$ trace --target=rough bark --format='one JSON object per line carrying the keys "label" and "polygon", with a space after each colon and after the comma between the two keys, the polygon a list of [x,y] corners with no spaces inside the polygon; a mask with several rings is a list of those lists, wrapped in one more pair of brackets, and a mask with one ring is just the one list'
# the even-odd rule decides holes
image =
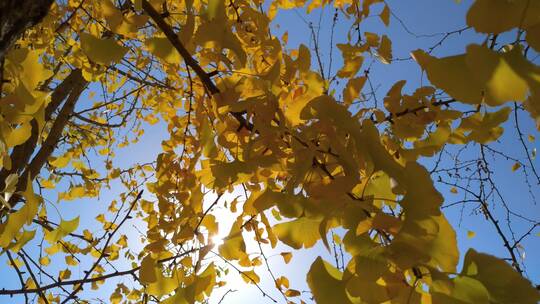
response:
{"label": "rough bark", "polygon": [[54,0],[0,0],[0,61],[2,61],[8,50],[12,45],[22,34],[26,29],[40,22],[47,14]]}

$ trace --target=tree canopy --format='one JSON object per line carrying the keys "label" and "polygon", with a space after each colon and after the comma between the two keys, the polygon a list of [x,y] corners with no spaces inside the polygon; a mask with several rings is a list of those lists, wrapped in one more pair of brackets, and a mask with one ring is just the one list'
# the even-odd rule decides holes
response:
{"label": "tree canopy", "polygon": [[[28,303],[97,303],[95,293],[107,288],[109,294],[96,296],[109,303],[219,303],[232,290],[226,279],[232,271],[259,290],[262,299],[277,303],[539,303],[540,291],[529,281],[521,244],[540,228],[538,215],[515,212],[513,202],[504,199],[491,158],[512,162],[511,171],[523,171],[519,182],[528,186],[532,202],[540,183],[535,163],[534,137],[519,124],[528,121],[540,125],[540,1],[477,0],[453,5],[468,5],[464,27],[440,34],[432,47],[415,49],[403,59],[385,28],[396,22],[409,31],[390,1],[378,0],[227,0],[61,0],[51,1],[9,0],[0,2],[0,216],[0,242],[4,279],[15,283],[1,289],[0,296]],[[455,228],[441,209],[450,205],[446,193],[464,196],[457,204],[472,205],[491,227],[506,255],[498,257],[471,249],[460,253]],[[329,24],[310,25],[303,44],[289,45],[287,33],[276,35],[274,19],[292,9],[302,17],[325,10],[333,15]],[[310,291],[303,291],[273,267],[270,259],[280,258],[293,269],[297,253],[320,244],[336,259],[314,258],[304,278]],[[392,66],[404,61],[412,63],[424,77],[421,85],[406,79],[386,84],[388,92],[377,91],[372,74],[376,66]],[[477,41],[468,41],[458,53],[437,56],[448,40],[467,31],[476,33]],[[518,140],[525,156],[515,157],[499,145],[507,134]],[[166,134],[159,148],[137,144],[148,131]],[[148,162],[132,163],[129,154],[144,153]],[[365,31],[366,22],[379,22],[379,32]],[[317,33],[323,26],[331,35],[329,41],[322,41]],[[268,289],[260,284],[262,276],[269,276],[274,284]],[[514,129],[505,131],[504,127],[514,115]],[[465,151],[472,151],[473,159],[464,158]],[[524,223],[516,233],[515,220]],[[92,211],[92,221],[81,219]],[[225,238],[217,238],[226,229]]]}

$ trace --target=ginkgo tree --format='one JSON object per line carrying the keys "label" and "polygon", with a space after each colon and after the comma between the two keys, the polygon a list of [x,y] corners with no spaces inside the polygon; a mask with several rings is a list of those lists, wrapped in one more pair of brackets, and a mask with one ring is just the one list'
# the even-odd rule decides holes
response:
{"label": "ginkgo tree", "polygon": [[[525,110],[535,122],[540,121],[540,67],[534,63],[540,51],[540,2],[532,0],[476,0],[470,5],[463,29],[446,33],[436,47],[414,50],[409,58],[395,58],[390,35],[363,30],[365,20],[377,15],[382,28],[391,24],[395,15],[390,1],[376,0],[303,1],[283,0],[128,0],[6,1],[0,2],[0,164],[1,202],[0,247],[12,277],[21,287],[0,289],[0,296],[30,303],[93,303],[89,290],[98,290],[116,278],[125,278],[105,297],[109,303],[205,303],[227,285],[227,272],[236,272],[261,291],[261,297],[277,303],[300,303],[311,300],[317,303],[538,303],[540,294],[527,277],[521,256],[521,242],[540,226],[540,220],[519,215],[530,227],[519,236],[503,227],[490,200],[503,198],[493,180],[487,154],[515,162],[511,170],[526,170],[525,183],[534,188],[540,181],[517,115]],[[494,229],[507,253],[503,258],[471,250],[459,253],[454,227],[441,210],[445,200],[436,184],[450,188],[450,193],[464,193]],[[270,29],[276,16],[287,10],[301,10],[305,15],[331,6],[335,23],[328,28],[334,33],[337,20],[347,20],[346,40],[334,44],[337,68],[329,69],[313,27],[305,43],[291,48],[285,34],[280,38]],[[266,253],[284,244],[292,250],[277,254],[293,267],[296,250],[311,248],[320,242],[330,252],[340,248],[341,263],[315,257],[305,277],[310,289],[308,297],[270,266]],[[404,59],[414,61],[430,83],[405,90],[406,80],[395,82],[383,96],[373,88],[368,59],[387,66]],[[67,217],[59,207],[63,201],[96,200],[111,187],[125,189],[110,201],[106,212],[94,215],[97,226],[85,226],[77,215]],[[136,144],[150,126],[165,129],[168,138],[147,153],[155,153],[151,162],[119,167],[117,154]],[[515,159],[491,146],[502,137],[504,123],[515,114],[515,130],[526,152],[526,160]],[[462,54],[443,57],[433,55],[448,37],[466,30],[477,32],[482,40],[468,44]],[[481,156],[446,169],[437,167],[448,153],[447,147],[480,149]],[[140,246],[132,246],[124,227],[131,221],[140,231]],[[263,275],[270,275],[279,297],[259,285]],[[225,228],[218,205],[234,220]],[[508,223],[516,214],[504,200]],[[424,165],[426,157],[438,165],[429,172]],[[214,239],[224,229],[228,232],[220,245]],[[246,249],[253,243],[260,250],[256,255]],[[441,175],[451,172],[458,176],[449,181]]]}

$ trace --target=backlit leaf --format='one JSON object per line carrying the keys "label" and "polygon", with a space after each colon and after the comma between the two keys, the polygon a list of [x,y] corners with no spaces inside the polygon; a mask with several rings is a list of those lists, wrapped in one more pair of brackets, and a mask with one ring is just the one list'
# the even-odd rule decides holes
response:
{"label": "backlit leaf", "polygon": [[80,33],[81,45],[81,49],[83,50],[90,60],[100,64],[107,65],[113,63],[118,63],[124,56],[128,49],[120,45],[112,38],[97,38],[91,34],[85,33]]}

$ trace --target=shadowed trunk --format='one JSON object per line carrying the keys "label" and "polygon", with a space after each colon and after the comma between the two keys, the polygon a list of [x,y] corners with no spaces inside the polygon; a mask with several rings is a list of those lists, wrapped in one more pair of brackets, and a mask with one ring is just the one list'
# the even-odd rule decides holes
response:
{"label": "shadowed trunk", "polygon": [[2,61],[9,48],[20,36],[26,29],[40,22],[46,15],[54,0],[0,0],[0,61]]}

